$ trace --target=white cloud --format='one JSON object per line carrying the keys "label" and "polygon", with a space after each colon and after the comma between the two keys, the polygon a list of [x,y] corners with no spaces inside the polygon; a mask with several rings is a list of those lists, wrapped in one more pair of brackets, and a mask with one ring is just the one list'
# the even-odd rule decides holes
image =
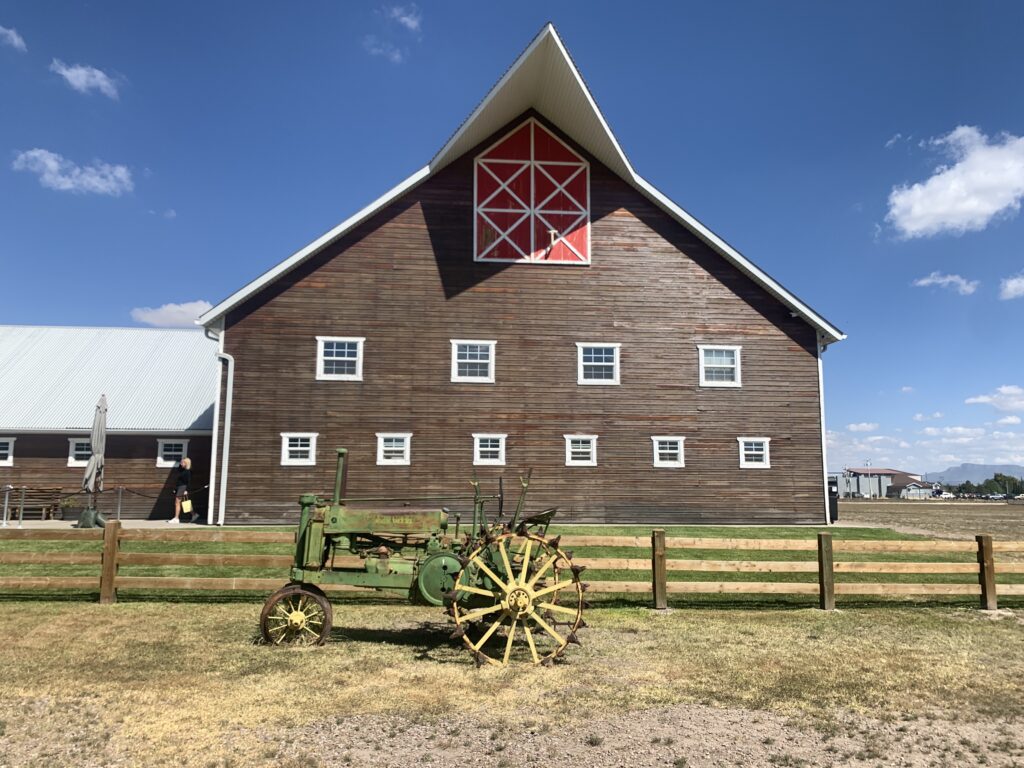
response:
{"label": "white cloud", "polygon": [[72,89],[82,93],[87,93],[92,90],[96,90],[115,101],[119,96],[117,86],[113,80],[103,71],[93,67],[79,64],[73,65],[67,65],[61,60],[54,58],[50,66],[50,71],[60,75]]}
{"label": "white cloud", "polygon": [[36,148],[18,154],[12,165],[13,170],[26,171],[37,174],[41,185],[54,190],[108,195],[117,197],[134,189],[131,171],[125,165],[113,165],[97,160],[87,166],[81,166],[55,153],[42,149]]}
{"label": "white cloud", "polygon": [[363,41],[363,47],[370,55],[377,56],[382,56],[394,64],[401,64],[405,58],[404,52],[388,41],[382,40],[373,35],[367,35]]}
{"label": "white cloud", "polygon": [[386,6],[384,9],[384,14],[387,19],[394,21],[412,32],[419,32],[421,27],[422,17],[422,12],[414,2],[406,6]]}
{"label": "white cloud", "polygon": [[965,400],[965,404],[989,404],[1001,411],[1024,411],[1024,387],[1016,385],[1004,385],[997,388],[995,393],[970,397]]}
{"label": "white cloud", "polygon": [[954,426],[952,427],[928,427],[923,429],[921,434],[928,436],[942,436],[962,438],[966,438],[979,437],[985,434],[985,429],[980,427],[970,427]]}
{"label": "white cloud", "polygon": [[1018,425],[1022,423],[1022,418],[1014,415],[1010,415],[1000,419],[996,421],[996,424],[1006,426],[1014,425]]}
{"label": "white cloud", "polygon": [[201,315],[212,308],[212,304],[204,300],[197,300],[178,304],[174,303],[165,304],[157,308],[144,307],[132,309],[130,314],[134,321],[155,327],[194,327],[194,321]]}
{"label": "white cloud", "polygon": [[921,422],[935,419],[939,419],[943,417],[943,413],[938,411],[929,414],[917,413],[913,416],[913,420],[917,422]]}
{"label": "white cloud", "polygon": [[1024,297],[1024,272],[1018,273],[1018,275],[1002,279],[1000,287],[1000,299],[1007,300]]}
{"label": "white cloud", "polygon": [[944,275],[936,270],[925,277],[913,281],[912,285],[916,287],[922,287],[937,286],[957,291],[961,295],[970,295],[974,293],[980,284],[980,281],[970,281],[959,275],[953,274]]}
{"label": "white cloud", "polygon": [[975,126],[959,126],[947,135],[932,140],[928,145],[938,148],[950,157],[953,165],[939,165],[928,179],[909,186],[904,185],[893,187],[889,197],[889,209],[886,219],[905,238],[925,237],[947,232],[958,234],[982,230],[999,214],[1011,214],[1019,210],[1024,191],[1024,138],[1004,133],[992,141]]}
{"label": "white cloud", "polygon": [[886,149],[890,148],[900,141],[903,137],[901,133],[898,132],[892,136],[884,145]]}
{"label": "white cloud", "polygon": [[900,390],[900,392],[905,394],[909,394],[915,392],[914,387],[910,386],[902,386]]}
{"label": "white cloud", "polygon": [[170,208],[163,211],[162,216],[165,219],[171,220],[177,218],[177,213],[175,209]]}
{"label": "white cloud", "polygon": [[847,430],[851,432],[872,432],[878,429],[879,425],[875,423],[860,422],[862,423],[852,423],[847,425]]}
{"label": "white cloud", "polygon": [[22,52],[27,52],[27,46],[24,40],[16,29],[0,26],[0,44],[8,46]]}

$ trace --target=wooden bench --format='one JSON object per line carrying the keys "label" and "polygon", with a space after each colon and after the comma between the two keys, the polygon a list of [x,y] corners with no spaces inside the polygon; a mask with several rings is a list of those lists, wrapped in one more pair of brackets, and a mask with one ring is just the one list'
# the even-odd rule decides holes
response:
{"label": "wooden bench", "polygon": [[41,521],[55,517],[59,514],[62,516],[60,504],[63,488],[28,488],[15,487],[10,490],[8,505],[8,520],[22,519],[24,515],[39,514]]}

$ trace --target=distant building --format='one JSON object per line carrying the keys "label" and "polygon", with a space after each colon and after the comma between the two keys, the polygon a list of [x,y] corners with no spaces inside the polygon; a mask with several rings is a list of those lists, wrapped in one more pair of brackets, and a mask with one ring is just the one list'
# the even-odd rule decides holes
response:
{"label": "distant building", "polygon": [[921,475],[891,468],[879,467],[854,467],[845,469],[840,473],[832,473],[837,481],[840,498],[876,498],[913,497],[904,495],[904,490],[913,483],[919,488],[928,487],[928,497],[930,497],[933,484],[922,482]]}
{"label": "distant building", "polygon": [[[91,450],[90,433],[99,396],[106,395],[108,404],[105,479],[105,492],[96,501],[102,512],[115,515],[118,502],[117,486],[123,486],[121,515],[128,518],[170,518],[176,466],[183,454],[193,458],[193,488],[200,489],[208,483],[214,401],[218,378],[217,345],[200,330],[174,329],[0,326],[0,487],[61,488],[67,495],[79,490]],[[197,507],[205,509],[206,492],[194,494]],[[12,517],[20,494],[15,489],[9,497]]]}
{"label": "distant building", "polygon": [[908,499],[930,499],[935,495],[936,491],[941,489],[940,484],[921,481],[914,481],[901,486],[895,485],[890,488],[890,495],[897,495],[901,498]]}

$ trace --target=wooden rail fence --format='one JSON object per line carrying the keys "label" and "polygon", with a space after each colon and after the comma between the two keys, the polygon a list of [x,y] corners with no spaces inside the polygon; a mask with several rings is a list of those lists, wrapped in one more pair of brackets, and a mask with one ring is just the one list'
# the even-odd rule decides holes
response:
{"label": "wooden rail fence", "polygon": [[[646,572],[643,581],[589,580],[590,593],[650,594],[654,608],[667,609],[669,595],[714,593],[817,595],[820,609],[834,610],[836,596],[951,595],[979,596],[981,609],[996,610],[999,596],[1024,596],[1024,583],[996,583],[999,575],[1024,573],[1024,563],[995,559],[999,554],[1024,553],[1024,541],[994,541],[990,535],[978,535],[975,541],[834,540],[829,532],[818,533],[817,539],[757,539],[668,537],[658,528],[649,537],[568,535],[561,537],[561,548],[628,548],[647,551],[634,558],[573,557],[573,563],[597,571]],[[0,565],[97,565],[99,574],[88,576],[0,576],[0,589],[98,589],[101,603],[116,602],[118,589],[153,590],[273,591],[285,582],[292,555],[129,551],[122,549],[122,542],[291,544],[295,535],[290,532],[219,529],[176,530],[126,529],[113,520],[103,529],[80,530],[0,529],[0,540],[95,542],[101,546],[92,552],[34,552],[0,551]],[[133,576],[120,574],[121,566],[192,566],[238,568],[281,568],[280,578],[235,577]],[[807,553],[806,560],[679,559],[666,556],[671,550],[790,552]],[[836,574],[924,575],[975,574],[978,583],[921,583],[836,580]],[[721,574],[817,574],[817,582],[807,581],[669,580],[669,572]],[[974,554],[977,562],[936,562],[844,560],[843,555],[921,554]],[[358,556],[335,559],[338,565],[360,565]],[[360,587],[330,586],[329,591],[367,591]]]}

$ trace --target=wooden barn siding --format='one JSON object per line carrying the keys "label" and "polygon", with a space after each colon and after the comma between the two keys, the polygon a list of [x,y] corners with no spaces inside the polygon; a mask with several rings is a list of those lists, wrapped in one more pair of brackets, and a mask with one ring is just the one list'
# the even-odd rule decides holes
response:
{"label": "wooden barn siding", "polygon": [[[237,358],[227,520],[276,520],[294,515],[300,493],[332,488],[335,446],[350,448],[349,496],[466,492],[473,469],[471,432],[507,432],[507,466],[475,468],[489,488],[503,472],[510,490],[517,472],[534,467],[530,509],[559,505],[562,519],[594,521],[820,523],[824,513],[815,331],[607,169],[591,159],[592,267],[478,264],[472,261],[472,157],[468,154],[229,315],[225,349]],[[363,382],[315,380],[316,335],[366,336]],[[496,339],[496,385],[450,383],[451,338]],[[742,389],[700,389],[696,345],[701,343],[742,344]],[[621,342],[621,386],[577,386],[577,341]],[[280,467],[280,432],[319,432],[316,467]],[[376,467],[376,432],[413,432],[411,467]],[[598,467],[564,467],[564,433],[598,433]],[[652,468],[651,434],[685,435],[686,468]],[[771,436],[771,470],[739,469],[737,436]]]}
{"label": "wooden barn siding", "polygon": [[[122,496],[122,519],[152,519],[169,518],[173,515],[172,487],[177,475],[176,469],[156,468],[157,439],[174,439],[174,434],[148,435],[126,435],[108,434],[106,450],[105,492],[97,495],[97,507],[106,514],[114,515],[117,508],[117,486],[123,486],[146,496],[160,496],[156,499],[142,497],[125,491]],[[85,468],[67,466],[69,434],[16,434],[14,467],[0,467],[0,485],[26,486],[40,488],[61,487],[66,494],[80,489]],[[189,454],[193,461],[193,487],[199,488],[207,483],[211,448],[211,437],[189,435]],[[195,494],[196,507],[206,510],[206,491]],[[12,490],[11,504],[16,505],[18,493]],[[83,495],[74,500],[84,506],[87,498]]]}

